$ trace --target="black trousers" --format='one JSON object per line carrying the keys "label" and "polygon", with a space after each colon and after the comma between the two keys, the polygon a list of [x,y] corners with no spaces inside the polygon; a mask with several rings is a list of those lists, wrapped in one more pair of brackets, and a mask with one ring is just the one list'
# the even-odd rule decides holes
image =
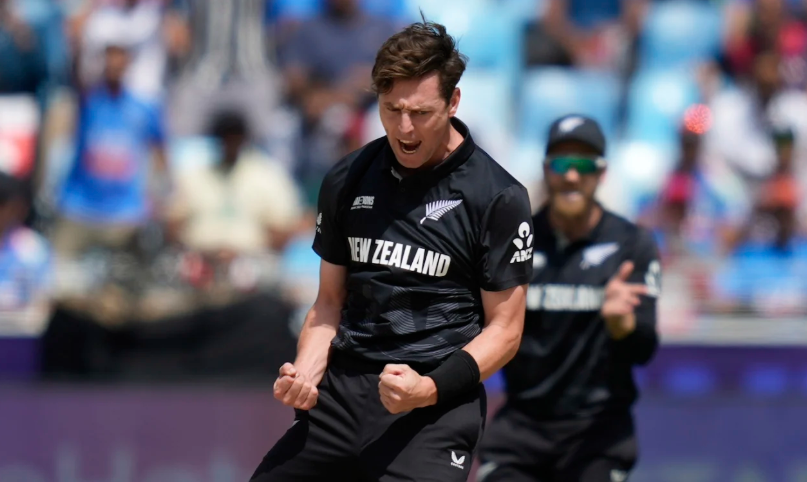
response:
{"label": "black trousers", "polygon": [[625,482],[638,457],[632,416],[629,411],[605,414],[589,419],[554,421],[539,421],[529,415],[506,405],[496,416],[488,428],[480,450],[481,465],[477,475],[477,482]]}
{"label": "black trousers", "polygon": [[486,409],[484,386],[449,404],[417,409],[407,413],[392,415],[381,404],[378,388],[379,377],[384,365],[359,363],[335,356],[318,388],[319,396],[317,405],[309,411],[297,411],[293,424],[286,433],[266,455],[252,477],[252,482],[357,481],[372,481],[395,482],[399,481],[438,482],[466,481],[484,428]]}

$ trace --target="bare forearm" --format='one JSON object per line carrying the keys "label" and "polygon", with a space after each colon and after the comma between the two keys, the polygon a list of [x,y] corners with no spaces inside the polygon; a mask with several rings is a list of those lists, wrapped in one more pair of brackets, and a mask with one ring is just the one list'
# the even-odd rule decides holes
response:
{"label": "bare forearm", "polygon": [[340,320],[340,307],[326,306],[315,306],[309,312],[299,338],[297,356],[294,364],[300,372],[306,374],[315,384],[319,383],[327,367],[331,343],[336,334]]}
{"label": "bare forearm", "polygon": [[519,347],[523,325],[523,318],[517,323],[499,324],[491,323],[473,340],[467,345],[463,349],[473,356],[479,367],[481,381],[486,380],[510,361],[515,355]]}

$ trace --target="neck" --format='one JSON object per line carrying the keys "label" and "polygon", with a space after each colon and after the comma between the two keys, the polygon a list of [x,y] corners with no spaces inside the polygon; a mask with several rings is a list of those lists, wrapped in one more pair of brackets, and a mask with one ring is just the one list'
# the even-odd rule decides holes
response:
{"label": "neck", "polygon": [[122,88],[122,83],[117,81],[107,81],[106,86],[110,93],[114,96],[118,96],[121,94]]}
{"label": "neck", "polygon": [[463,136],[455,129],[453,125],[449,123],[449,125],[443,141],[435,153],[435,156],[424,164],[424,166],[434,166],[439,164],[449,157],[463,142]]}
{"label": "neck", "polygon": [[579,216],[571,217],[558,213],[550,204],[549,213],[549,221],[551,226],[570,241],[575,241],[584,237],[593,230],[602,217],[603,212],[601,207],[596,203],[591,203],[593,204]]}

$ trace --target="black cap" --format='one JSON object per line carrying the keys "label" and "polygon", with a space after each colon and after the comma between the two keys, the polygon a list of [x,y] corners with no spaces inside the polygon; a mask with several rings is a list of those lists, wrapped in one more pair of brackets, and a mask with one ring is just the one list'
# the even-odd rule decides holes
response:
{"label": "black cap", "polygon": [[558,119],[550,126],[548,142],[546,149],[547,154],[557,143],[568,141],[575,141],[583,143],[593,148],[599,156],[605,156],[606,142],[605,137],[598,123],[594,120],[588,117],[581,115],[571,114]]}

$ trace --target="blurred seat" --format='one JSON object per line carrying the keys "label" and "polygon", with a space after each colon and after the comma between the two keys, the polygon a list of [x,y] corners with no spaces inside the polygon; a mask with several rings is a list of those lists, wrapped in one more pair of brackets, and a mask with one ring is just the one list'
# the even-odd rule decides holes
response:
{"label": "blurred seat", "polygon": [[477,11],[485,7],[489,0],[449,0],[431,1],[425,2],[421,0],[408,0],[408,5],[411,16],[418,19],[420,18],[420,12],[422,11],[427,20],[441,23],[450,28],[449,23],[453,17],[452,26],[460,25],[462,20],[467,19],[469,14]]}
{"label": "blurred seat", "polygon": [[726,261],[721,268],[715,271],[711,280],[712,290],[716,299],[742,306],[749,307],[760,313],[765,313],[771,316],[795,312],[800,313],[807,307],[805,296],[807,292],[807,282],[804,275],[804,262],[792,254],[778,251],[771,247],[747,243],[738,247],[732,258]]}
{"label": "blurred seat", "polygon": [[515,16],[525,23],[536,20],[541,17],[546,5],[547,0],[504,0],[499,4],[503,4],[502,8]]}
{"label": "blurred seat", "polygon": [[640,63],[646,68],[666,68],[677,67],[706,59],[712,58],[720,51],[723,21],[719,9],[710,1],[680,1],[652,2],[641,33]]}
{"label": "blurred seat", "polygon": [[468,65],[469,71],[482,70],[494,70],[506,73],[511,76],[513,89],[516,85],[517,77],[520,73],[522,57],[521,37],[523,20],[518,13],[501,8],[497,8],[489,2],[482,0],[442,0],[438,2],[431,2],[427,5],[422,5],[426,19],[446,25],[447,30],[457,41],[459,50],[469,58]]}
{"label": "blurred seat", "polygon": [[408,4],[407,0],[361,0],[361,4],[364,11],[374,16],[383,17],[399,20],[415,21],[420,18],[411,16],[411,9]]}
{"label": "blurred seat", "polygon": [[575,113],[592,117],[600,123],[608,138],[613,138],[616,128],[616,121],[619,98],[619,84],[616,77],[603,72],[578,71],[564,68],[549,67],[533,69],[526,73],[523,79],[519,118],[519,137],[525,141],[536,141],[542,145],[551,122],[564,115]]}
{"label": "blurred seat", "polygon": [[664,387],[671,395],[686,396],[702,396],[707,395],[715,391],[717,387],[717,382],[715,373],[707,367],[701,365],[691,364],[676,367],[667,372],[663,381]]}
{"label": "blurred seat", "polygon": [[511,85],[512,80],[506,73],[498,71],[472,71],[465,74],[459,84],[462,95],[457,115],[468,125],[476,142],[497,160],[503,163],[508,156],[512,133],[514,97]]}
{"label": "blurred seat", "polygon": [[765,366],[755,366],[748,369],[743,373],[741,383],[744,390],[747,394],[758,396],[779,396],[785,394],[788,389],[788,374],[785,367],[772,365]]}
{"label": "blurred seat", "polygon": [[[267,19],[272,20],[302,20],[311,18],[322,13],[325,7],[325,0],[272,0],[267,11]],[[405,0],[360,0],[360,5],[363,11],[371,15],[396,19],[413,18],[412,13],[417,11]]]}
{"label": "blurred seat", "polygon": [[684,113],[688,107],[699,101],[699,94],[694,74],[683,69],[669,70],[653,70],[638,72],[629,89],[626,137],[632,141],[643,141],[661,145],[665,147],[672,147],[676,142],[679,127]]}

